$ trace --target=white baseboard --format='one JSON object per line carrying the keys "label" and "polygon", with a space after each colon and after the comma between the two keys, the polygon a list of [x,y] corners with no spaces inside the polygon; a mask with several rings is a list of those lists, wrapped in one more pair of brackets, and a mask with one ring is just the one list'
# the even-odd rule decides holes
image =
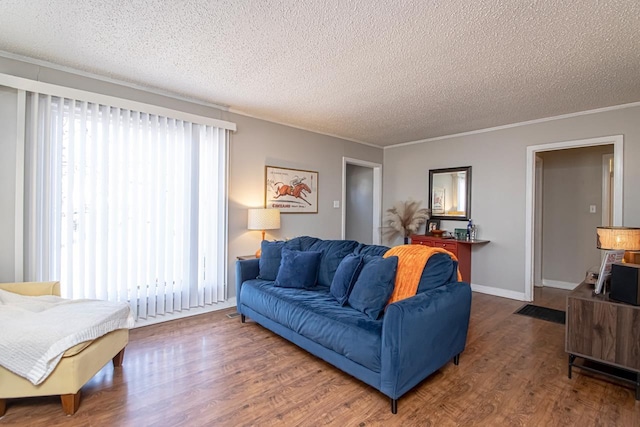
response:
{"label": "white baseboard", "polygon": [[578,283],[574,283],[570,282],[560,281],[545,279],[543,279],[542,282],[543,286],[567,290],[571,290],[575,289],[578,285]]}
{"label": "white baseboard", "polygon": [[524,292],[519,292],[498,288],[475,284],[471,284],[472,291],[490,295],[522,301],[526,301]]}
{"label": "white baseboard", "polygon": [[189,310],[184,310],[180,312],[176,312],[145,319],[139,319],[135,321],[134,329],[136,328],[169,321],[192,316],[216,311],[233,307],[237,305],[235,296],[225,301],[203,307],[193,308]]}

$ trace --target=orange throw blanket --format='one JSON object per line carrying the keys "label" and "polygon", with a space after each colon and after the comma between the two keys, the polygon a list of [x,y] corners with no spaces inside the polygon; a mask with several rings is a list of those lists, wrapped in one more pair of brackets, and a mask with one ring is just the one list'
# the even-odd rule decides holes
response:
{"label": "orange throw blanket", "polygon": [[[384,255],[385,258],[391,256],[398,256],[398,265],[395,282],[394,290],[388,304],[416,295],[420,279],[423,271],[429,258],[436,253],[447,253],[457,262],[457,258],[451,253],[442,248],[419,245],[403,245],[390,248]],[[461,281],[461,275],[458,269],[458,281]]]}

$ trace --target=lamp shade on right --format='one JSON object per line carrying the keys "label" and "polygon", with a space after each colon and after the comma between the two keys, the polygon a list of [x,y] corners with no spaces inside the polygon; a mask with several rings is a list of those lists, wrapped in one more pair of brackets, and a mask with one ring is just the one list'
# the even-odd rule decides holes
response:
{"label": "lamp shade on right", "polygon": [[640,251],[640,228],[630,227],[597,227],[597,249],[610,250]]}

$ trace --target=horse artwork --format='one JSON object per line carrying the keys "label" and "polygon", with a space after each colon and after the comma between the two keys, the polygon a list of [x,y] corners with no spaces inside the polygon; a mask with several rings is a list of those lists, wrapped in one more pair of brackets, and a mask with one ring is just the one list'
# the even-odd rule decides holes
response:
{"label": "horse artwork", "polygon": [[297,170],[267,166],[266,169],[266,208],[279,208],[282,213],[317,213],[317,195],[318,173],[309,171]]}

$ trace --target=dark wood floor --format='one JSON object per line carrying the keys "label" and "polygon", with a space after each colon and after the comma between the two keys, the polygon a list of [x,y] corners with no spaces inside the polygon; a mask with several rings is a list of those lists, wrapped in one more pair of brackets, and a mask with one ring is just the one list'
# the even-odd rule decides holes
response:
{"label": "dark wood floor", "polygon": [[[575,371],[573,379],[567,379],[567,358],[564,352],[564,326],[512,313],[524,303],[516,301],[474,293],[471,323],[467,347],[457,367],[449,363],[400,399],[397,415],[391,415],[388,399],[380,393],[318,359],[252,322],[241,324],[239,318],[229,319],[227,310],[133,330],[122,369],[104,368],[83,388],[83,400],[75,416],[64,416],[57,397],[9,400],[6,414],[0,421],[1,425],[44,426],[219,426],[322,425],[355,426],[377,425],[428,426],[476,425],[489,426],[640,426],[640,408],[631,389]],[[566,291],[536,290],[535,303],[563,309]]]}

